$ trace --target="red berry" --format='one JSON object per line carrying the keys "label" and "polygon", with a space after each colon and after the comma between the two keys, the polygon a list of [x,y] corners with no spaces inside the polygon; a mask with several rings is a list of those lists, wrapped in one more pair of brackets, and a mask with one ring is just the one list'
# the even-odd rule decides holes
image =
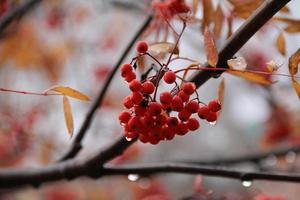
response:
{"label": "red berry", "polygon": [[148,49],[148,45],[147,42],[143,41],[142,41],[138,42],[138,43],[136,47],[137,52],[140,53],[146,53]]}
{"label": "red berry", "polygon": [[160,95],[160,102],[163,104],[170,104],[172,101],[173,97],[171,93],[166,91],[167,92],[162,92]]}
{"label": "red berry", "polygon": [[132,68],[131,64],[126,64],[128,63],[122,65],[120,71],[121,69],[121,73],[122,77],[126,77],[126,75],[130,72],[132,72]]}
{"label": "red berry", "polygon": [[155,120],[156,125],[160,127],[166,124],[167,120],[166,116],[163,115],[161,114],[157,116]]}
{"label": "red berry", "polygon": [[173,129],[167,126],[164,126],[162,129],[161,134],[168,140],[170,140],[174,138],[175,134],[174,130],[171,130]]}
{"label": "red berry", "polygon": [[160,103],[156,102],[150,102],[148,105],[148,111],[150,115],[155,116],[159,115],[161,113],[162,109],[162,105]]}
{"label": "red berry", "polygon": [[200,124],[197,119],[193,118],[190,118],[187,122],[187,126],[189,130],[193,131],[197,130],[200,126]]}
{"label": "red berry", "polygon": [[128,122],[128,129],[130,132],[135,131],[137,131],[141,129],[142,127],[142,123],[139,117],[132,117]]}
{"label": "red berry", "polygon": [[175,117],[168,117],[167,119],[167,123],[170,128],[174,128],[178,126],[178,122],[179,123],[177,118]]}
{"label": "red berry", "polygon": [[152,94],[153,93],[155,89],[155,85],[150,81],[147,81],[143,83],[142,86],[142,92],[146,93],[147,94]]}
{"label": "red berry", "polygon": [[183,91],[179,91],[177,95],[181,98],[183,102],[187,102],[189,100],[190,96],[184,92]]}
{"label": "red berry", "polygon": [[143,123],[146,128],[150,128],[154,127],[154,118],[153,120],[152,116],[145,116],[142,121]]}
{"label": "red berry", "polygon": [[131,114],[127,111],[122,111],[121,113],[120,111],[119,117],[119,121],[122,123],[126,123],[130,120],[131,116]]}
{"label": "red berry", "polygon": [[133,92],[131,97],[133,104],[137,105],[141,105],[139,104],[141,103],[143,99],[143,95],[139,92]]}
{"label": "red berry", "polygon": [[145,134],[144,135],[140,134],[139,136],[139,140],[144,143],[150,142],[149,141],[149,136]]}
{"label": "red berry", "polygon": [[177,127],[176,133],[179,135],[186,135],[184,134],[188,133],[188,129],[187,125],[183,122],[180,122]]}
{"label": "red berry", "polygon": [[176,78],[176,74],[172,71],[168,71],[164,74],[163,78],[166,83],[171,84],[175,82]]}
{"label": "red berry", "polygon": [[186,121],[190,118],[191,114],[191,112],[190,112],[186,109],[184,109],[178,113],[178,116],[181,121]]}
{"label": "red berry", "polygon": [[208,103],[208,108],[211,110],[209,111],[216,112],[217,112],[221,110],[221,105],[218,99],[214,99],[216,100],[213,100]]}
{"label": "red berry", "polygon": [[190,82],[187,82],[182,85],[182,89],[186,94],[191,95],[195,92],[196,88],[195,84]]}
{"label": "red berry", "polygon": [[132,108],[133,107],[133,103],[132,98],[129,94],[129,96],[126,96],[123,100],[123,105],[128,109]]}
{"label": "red berry", "polygon": [[207,121],[210,122],[215,122],[217,120],[217,116],[216,112],[209,112],[206,118]]}
{"label": "red berry", "polygon": [[146,112],[147,109],[144,107],[137,105],[135,106],[134,107],[134,113],[138,116],[143,116]]}
{"label": "red berry", "polygon": [[136,79],[136,74],[132,71],[130,72],[126,75],[125,79],[128,83],[135,79]]}
{"label": "red berry", "polygon": [[135,79],[133,80],[129,83],[129,87],[131,91],[136,92],[140,91],[142,89],[142,85],[141,82]]}
{"label": "red berry", "polygon": [[184,106],[183,107],[183,102],[180,97],[176,96],[174,96],[172,100],[171,106],[172,106],[173,111],[181,112],[180,111],[182,110]]}
{"label": "red berry", "polygon": [[197,113],[199,108],[199,106],[198,102],[195,101],[191,101],[187,103],[185,107],[189,112],[193,113]]}
{"label": "red berry", "polygon": [[208,107],[204,105],[201,105],[198,110],[198,116],[202,119],[206,119],[208,114],[209,114],[210,111]]}

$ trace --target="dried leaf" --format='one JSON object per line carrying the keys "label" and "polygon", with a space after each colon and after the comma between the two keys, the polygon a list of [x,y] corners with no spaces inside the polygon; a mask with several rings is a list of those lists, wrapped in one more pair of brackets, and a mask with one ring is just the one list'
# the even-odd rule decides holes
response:
{"label": "dried leaf", "polygon": [[199,0],[193,0],[192,8],[193,12],[193,15],[197,15],[196,14],[198,10],[198,8]]}
{"label": "dried leaf", "polygon": [[205,28],[204,33],[204,46],[207,58],[207,61],[210,66],[216,67],[216,66],[218,62],[218,52],[216,48],[214,40],[208,28]]}
{"label": "dried leaf", "polygon": [[284,32],[285,31],[289,33],[295,33],[300,32],[300,20],[293,19],[289,18],[281,17],[274,17],[275,20],[286,23],[288,25],[284,28]]}
{"label": "dried leaf", "polygon": [[[161,43],[156,43],[149,46],[149,50],[154,52],[155,53],[159,54],[172,53],[172,52],[177,55],[179,54],[179,50],[177,45],[176,48],[174,43],[164,42],[159,42]],[[174,53],[173,51],[174,49]]]}
{"label": "dried leaf", "polygon": [[293,77],[292,82],[292,84],[294,88],[294,89],[296,92],[300,100],[300,85]]}
{"label": "dried leaf", "polygon": [[286,6],[285,6],[279,10],[281,11],[279,12],[284,13],[290,13],[290,9]]}
{"label": "dried leaf", "polygon": [[281,32],[278,36],[276,41],[276,45],[279,52],[283,55],[285,55],[286,51],[285,53],[286,46],[285,48],[286,45],[285,44],[285,39],[283,33]]}
{"label": "dried leaf", "polygon": [[266,76],[252,72],[246,71],[231,70],[229,70],[225,72],[229,72],[227,73],[240,77],[245,79],[256,83],[263,84],[267,85],[272,84],[272,81],[266,78]]}
{"label": "dried leaf", "polygon": [[297,25],[288,25],[288,26],[284,28],[284,32],[285,31],[289,33],[296,33],[300,32],[300,25],[295,26]]}
{"label": "dried leaf", "polygon": [[265,1],[261,0],[246,0],[242,1],[238,0],[229,0],[233,7],[233,11],[232,12],[237,16],[244,19],[248,18],[253,12],[255,10]]}
{"label": "dried leaf", "polygon": [[212,22],[213,18],[213,8],[212,1],[210,0],[204,0],[202,1],[203,7],[203,15],[202,26],[202,30],[206,29],[204,28],[210,25],[209,24]]}
{"label": "dried leaf", "polygon": [[298,71],[298,67],[300,60],[300,47],[289,59],[289,71],[292,76],[296,75]]}
{"label": "dried leaf", "polygon": [[224,16],[222,9],[220,5],[221,4],[219,4],[215,12],[214,17],[214,27],[213,32],[216,38],[219,38],[221,34],[223,26]]}
{"label": "dried leaf", "polygon": [[219,85],[218,90],[218,98],[221,104],[222,106],[224,101],[224,97],[225,83],[225,79],[223,78]]}
{"label": "dried leaf", "polygon": [[230,15],[227,19],[228,26],[227,37],[227,38],[231,37],[231,36],[233,32],[232,28],[233,29],[232,21],[233,23],[233,19]]}
{"label": "dried leaf", "polygon": [[139,56],[137,59],[136,63],[137,63],[138,68],[142,71],[145,69],[145,57],[143,56]]}
{"label": "dried leaf", "polygon": [[68,132],[70,135],[70,137],[72,137],[74,128],[73,123],[73,118],[72,111],[69,100],[68,99],[64,94],[63,99],[63,107],[65,119],[66,124],[68,131]]}
{"label": "dried leaf", "polygon": [[55,86],[45,91],[46,92],[50,91],[54,91],[60,93],[64,95],[69,96],[76,99],[87,101],[91,100],[90,99],[88,96],[72,88],[63,86]]}

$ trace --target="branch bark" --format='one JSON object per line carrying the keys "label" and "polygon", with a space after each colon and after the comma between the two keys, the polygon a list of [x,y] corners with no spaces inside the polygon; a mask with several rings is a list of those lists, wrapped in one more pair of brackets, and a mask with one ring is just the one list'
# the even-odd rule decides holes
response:
{"label": "branch bark", "polygon": [[122,175],[135,174],[148,176],[149,175],[161,173],[174,173],[195,174],[199,174],[203,175],[227,178],[237,179],[242,181],[265,180],[279,181],[292,182],[300,182],[300,176],[295,174],[272,173],[254,172],[246,172],[234,170],[224,169],[214,166],[208,166],[188,164],[172,163],[162,163],[158,164],[133,165],[114,166],[110,165],[104,166],[103,171],[106,175]]}

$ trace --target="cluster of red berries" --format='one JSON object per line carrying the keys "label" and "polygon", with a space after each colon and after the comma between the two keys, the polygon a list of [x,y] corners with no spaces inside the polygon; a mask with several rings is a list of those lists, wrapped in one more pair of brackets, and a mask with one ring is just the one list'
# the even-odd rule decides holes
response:
{"label": "cluster of red berries", "polygon": [[[145,143],[157,144],[160,140],[169,140],[173,139],[175,135],[184,135],[188,133],[188,131],[196,131],[200,126],[199,121],[191,115],[197,114],[201,119],[205,119],[209,122],[213,122],[217,120],[217,112],[221,110],[221,106],[218,100],[212,100],[206,105],[200,104],[198,98],[190,99],[190,98],[196,91],[196,87],[194,83],[188,82],[183,83],[181,87],[173,95],[174,91],[164,91],[159,94],[159,102],[155,100],[157,89],[157,79],[140,81],[136,79],[136,75],[131,64],[123,64],[121,67],[121,75],[128,83],[129,88],[132,92],[130,95],[124,98],[123,104],[127,110],[122,111],[119,115],[119,119],[125,130],[125,135],[127,139],[139,138],[139,140]],[[176,73],[170,70],[165,72],[162,78],[166,84],[172,84],[176,82]],[[140,53],[145,53],[148,48],[147,43],[141,42],[137,44],[137,51]],[[171,114],[176,116],[170,116],[170,111],[174,111]]]}

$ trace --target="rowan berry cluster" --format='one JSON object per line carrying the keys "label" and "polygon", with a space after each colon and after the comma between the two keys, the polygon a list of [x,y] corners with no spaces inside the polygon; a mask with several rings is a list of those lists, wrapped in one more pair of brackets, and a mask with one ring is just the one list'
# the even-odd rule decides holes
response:
{"label": "rowan berry cluster", "polygon": [[[198,96],[192,99],[192,97],[196,92],[196,87],[194,83],[190,82],[185,82],[179,87],[176,81],[177,77],[175,72],[169,69],[166,71],[160,70],[156,75],[141,81],[136,79],[136,74],[131,64],[123,64],[121,67],[121,75],[126,81],[132,93],[123,99],[123,104],[126,109],[119,114],[119,119],[125,130],[125,137],[128,139],[138,138],[141,142],[146,143],[156,144],[162,140],[169,140],[173,139],[175,135],[185,135],[190,131],[194,131],[200,128],[200,123],[194,115],[198,114],[201,119],[205,119],[209,122],[215,122],[217,119],[217,112],[221,110],[221,106],[218,100],[212,100],[206,105],[200,103]],[[159,84],[159,76],[167,84],[175,84],[176,90],[164,91],[159,94],[159,101],[156,100],[157,91]],[[143,54],[147,52],[148,48],[147,43],[141,41],[137,46],[138,53]],[[163,73],[162,77],[159,73]]]}

